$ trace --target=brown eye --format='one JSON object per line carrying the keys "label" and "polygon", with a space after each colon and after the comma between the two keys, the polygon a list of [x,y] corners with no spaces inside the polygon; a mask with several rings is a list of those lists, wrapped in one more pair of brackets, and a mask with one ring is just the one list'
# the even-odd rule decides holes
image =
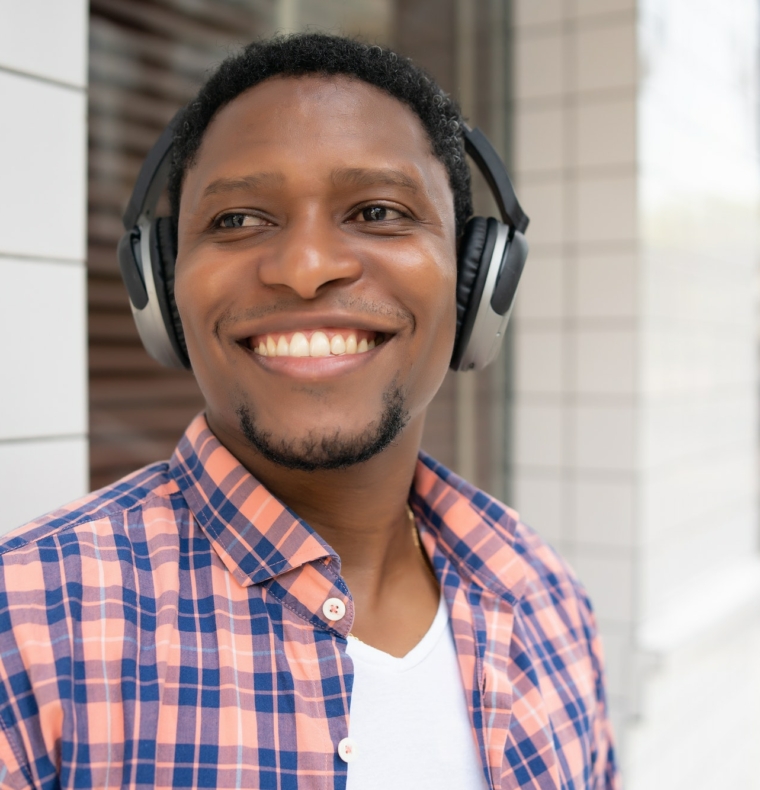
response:
{"label": "brown eye", "polygon": [[218,222],[218,227],[225,228],[235,228],[261,226],[267,224],[266,220],[257,216],[240,213],[232,213],[221,216]]}
{"label": "brown eye", "polygon": [[361,221],[368,222],[380,222],[388,220],[397,219],[403,216],[402,212],[380,205],[375,205],[364,208],[360,213]]}
{"label": "brown eye", "polygon": [[387,209],[381,206],[373,206],[364,209],[362,212],[363,219],[368,222],[375,221],[381,221],[386,219]]}

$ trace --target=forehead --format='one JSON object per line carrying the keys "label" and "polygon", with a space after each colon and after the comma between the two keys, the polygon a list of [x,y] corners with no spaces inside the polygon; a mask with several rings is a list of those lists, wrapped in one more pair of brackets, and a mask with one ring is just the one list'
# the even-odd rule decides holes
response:
{"label": "forehead", "polygon": [[301,167],[304,174],[329,166],[372,166],[405,167],[424,180],[444,178],[448,186],[448,178],[443,165],[434,155],[429,137],[419,118],[410,107],[378,88],[360,80],[344,76],[307,75],[295,77],[273,77],[242,93],[218,112],[207,129],[193,165],[187,174],[188,180],[197,184],[241,168],[261,167],[264,159],[270,167],[273,160],[288,164],[290,169]]}

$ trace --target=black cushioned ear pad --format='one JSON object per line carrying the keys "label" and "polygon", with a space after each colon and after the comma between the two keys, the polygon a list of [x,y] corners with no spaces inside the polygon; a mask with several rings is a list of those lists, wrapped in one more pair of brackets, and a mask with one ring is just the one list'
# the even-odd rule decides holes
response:
{"label": "black cushioned ear pad", "polygon": [[455,348],[455,356],[460,339],[465,316],[470,303],[473,287],[477,277],[487,236],[487,220],[482,217],[473,217],[466,223],[459,249],[456,295],[457,309],[457,318]]}
{"label": "black cushioned ear pad", "polygon": [[159,217],[154,222],[151,249],[154,266],[154,277],[163,317],[174,350],[188,368],[189,363],[183,329],[174,296],[175,267],[177,254],[177,238],[175,221],[170,217]]}

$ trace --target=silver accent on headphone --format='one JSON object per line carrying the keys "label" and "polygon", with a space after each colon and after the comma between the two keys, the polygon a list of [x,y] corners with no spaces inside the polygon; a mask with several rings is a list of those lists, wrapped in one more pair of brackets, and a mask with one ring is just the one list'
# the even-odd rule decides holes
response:
{"label": "silver accent on headphone", "polygon": [[[486,281],[483,290],[483,297],[480,302],[468,343],[456,371],[479,371],[489,364],[497,354],[512,311],[511,307],[504,315],[500,315],[493,310],[490,298],[494,291],[498,277],[506,257],[509,229],[506,225],[500,223],[497,230],[497,235]],[[499,265],[494,264],[498,261]]]}
{"label": "silver accent on headphone", "polygon": [[151,261],[150,238],[151,225],[150,210],[146,210],[139,216],[137,226],[140,233],[140,247],[141,271],[148,297],[147,303],[143,309],[137,309],[130,299],[130,305],[140,338],[148,354],[161,364],[168,367],[182,369],[186,368],[173,348],[166,329],[159,302]]}

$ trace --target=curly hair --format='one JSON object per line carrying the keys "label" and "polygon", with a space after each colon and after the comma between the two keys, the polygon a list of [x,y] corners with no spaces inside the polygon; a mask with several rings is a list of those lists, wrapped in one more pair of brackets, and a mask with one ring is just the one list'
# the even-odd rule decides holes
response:
{"label": "curly hair", "polygon": [[446,169],[454,200],[457,239],[461,236],[466,222],[473,212],[469,170],[466,163],[462,133],[463,120],[457,103],[441,89],[430,76],[408,59],[388,49],[349,38],[315,33],[305,33],[252,42],[240,53],[227,58],[210,77],[194,100],[185,107],[178,123],[173,146],[173,156],[169,178],[169,195],[173,217],[178,217],[181,190],[185,172],[192,166],[208,125],[219,110],[246,90],[273,76],[342,75],[358,79],[382,90],[404,103],[418,116],[429,138],[433,153]]}

